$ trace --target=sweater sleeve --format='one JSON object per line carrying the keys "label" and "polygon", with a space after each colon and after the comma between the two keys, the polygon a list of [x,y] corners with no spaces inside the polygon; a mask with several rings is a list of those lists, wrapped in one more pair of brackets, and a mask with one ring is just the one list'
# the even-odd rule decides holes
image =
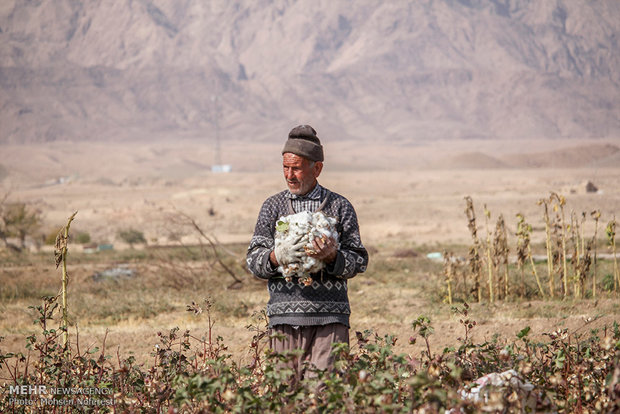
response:
{"label": "sweater sleeve", "polygon": [[346,199],[341,198],[340,218],[338,228],[340,235],[340,245],[335,262],[326,268],[327,273],[334,276],[346,279],[353,278],[356,274],[365,272],[368,262],[368,253],[361,241],[356,213],[352,205]]}
{"label": "sweater sleeve", "polygon": [[274,248],[274,240],[275,224],[278,217],[277,209],[274,202],[273,197],[265,201],[261,208],[255,228],[254,233],[247,251],[246,260],[248,268],[256,277],[263,279],[267,279],[278,274],[277,269],[273,266],[269,260],[270,253]]}

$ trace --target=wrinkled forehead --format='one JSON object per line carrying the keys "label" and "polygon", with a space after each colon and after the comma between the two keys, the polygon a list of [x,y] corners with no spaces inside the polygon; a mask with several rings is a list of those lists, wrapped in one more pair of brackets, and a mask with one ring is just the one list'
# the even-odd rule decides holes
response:
{"label": "wrinkled forehead", "polygon": [[291,153],[287,153],[289,152],[283,154],[283,165],[292,166],[304,166],[306,165],[311,162],[307,159],[298,155]]}

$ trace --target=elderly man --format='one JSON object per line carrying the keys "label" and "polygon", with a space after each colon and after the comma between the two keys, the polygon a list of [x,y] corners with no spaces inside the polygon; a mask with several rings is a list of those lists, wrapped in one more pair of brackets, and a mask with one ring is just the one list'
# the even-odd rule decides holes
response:
{"label": "elderly man", "polygon": [[[294,367],[302,375],[305,362],[319,369],[328,369],[334,364],[331,352],[332,343],[349,343],[349,321],[350,309],[347,292],[347,280],[366,270],[368,254],[361,241],[355,209],[347,199],[319,185],[317,181],[323,166],[323,148],[315,131],[310,125],[300,125],[291,130],[283,150],[283,170],[288,189],[270,197],[263,203],[247,253],[248,268],[258,277],[267,280],[270,299],[267,305],[267,313],[273,336],[271,347],[276,352],[301,348],[303,354]],[[311,252],[307,253],[298,246],[287,247],[296,251],[283,251],[286,247],[275,248],[274,238],[276,223],[280,217],[305,211],[314,212],[319,210],[337,220],[336,229],[339,236],[339,244],[332,238],[315,238]],[[279,258],[305,255],[309,255],[324,262],[325,266],[321,272],[312,275],[312,283],[306,285],[294,280],[287,281],[278,271]]]}

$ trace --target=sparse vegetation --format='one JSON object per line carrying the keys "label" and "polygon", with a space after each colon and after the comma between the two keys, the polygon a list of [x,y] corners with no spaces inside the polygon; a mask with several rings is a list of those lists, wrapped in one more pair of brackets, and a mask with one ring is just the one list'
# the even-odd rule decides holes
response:
{"label": "sparse vegetation", "polygon": [[62,312],[62,323],[61,327],[62,331],[62,343],[63,349],[67,349],[68,339],[68,314],[67,291],[68,284],[67,261],[67,257],[69,234],[70,225],[77,214],[77,210],[68,220],[66,225],[59,232],[56,238],[54,255],[55,257],[56,268],[62,264],[62,285],[61,292],[62,304],[61,308]]}
{"label": "sparse vegetation", "polygon": [[86,244],[91,242],[91,238],[90,233],[86,232],[78,232],[75,237],[76,244],[77,243],[82,244]]}
{"label": "sparse vegetation", "polygon": [[[523,324],[512,335],[478,334],[495,312],[519,312],[518,317],[544,317],[573,318],[585,299],[592,296],[590,278],[594,279],[595,269],[587,266],[589,250],[596,252],[596,236],[588,240],[583,233],[583,214],[578,224],[574,214],[566,231],[550,231],[557,284],[547,292],[544,264],[534,259],[530,225],[518,215],[516,262],[509,256],[511,239],[502,215],[493,224],[491,212],[486,208],[486,240],[478,239],[473,200],[467,200],[469,226],[476,248],[449,245],[442,265],[425,258],[437,246],[416,246],[387,251],[379,245],[367,274],[349,286],[355,317],[366,325],[355,334],[351,346],[338,345],[333,350],[339,357],[335,372],[316,372],[313,378],[296,379],[285,363],[294,354],[274,354],[268,347],[269,336],[263,313],[254,313],[242,351],[229,351],[229,341],[215,332],[220,321],[243,326],[254,310],[262,309],[267,296],[262,283],[252,282],[242,271],[234,275],[244,283],[222,283],[232,269],[242,266],[245,245],[223,246],[188,216],[177,215],[173,226],[183,234],[194,231],[201,237],[198,246],[148,247],[143,250],[101,252],[101,257],[73,251],[70,257],[75,269],[70,269],[73,281],[68,290],[72,313],[63,317],[59,296],[44,293],[57,291],[57,281],[37,280],[38,290],[11,269],[4,271],[6,282],[0,289],[3,302],[12,307],[44,294],[42,305],[30,307],[40,331],[26,334],[26,349],[8,351],[0,340],[0,380],[10,384],[44,384],[49,387],[98,388],[110,393],[93,397],[100,404],[92,411],[111,412],[106,396],[113,395],[113,410],[127,412],[257,412],[285,412],[292,409],[307,412],[437,412],[453,409],[465,412],[494,411],[520,412],[527,406],[536,411],[612,411],[620,405],[614,368],[620,361],[620,329],[614,319],[589,317],[569,328],[542,330]],[[143,355],[127,354],[122,346],[110,346],[107,333],[85,345],[78,322],[105,326],[133,319],[137,324],[168,313],[177,315],[184,310],[206,318],[204,335],[182,328],[159,329],[156,341],[143,343]],[[618,313],[604,288],[607,284],[612,292],[617,281],[613,260],[598,260],[600,303],[594,304],[595,313]],[[100,262],[119,262],[123,259],[137,272],[134,278],[93,282],[86,269],[98,268]],[[516,381],[480,390],[486,397],[476,401],[473,381],[486,375],[508,373]],[[569,297],[530,307],[532,299],[549,299],[549,292],[562,292],[565,279],[572,288]],[[6,391],[0,395],[0,410],[29,412],[30,408],[16,405]],[[459,320],[460,331],[444,335],[445,321],[454,317]],[[30,266],[49,267],[42,255],[24,255]],[[566,236],[568,278],[563,279],[562,235]],[[606,233],[610,252],[614,252],[615,227],[608,225]],[[398,336],[411,336],[404,342],[392,331],[404,323],[412,327],[408,334],[399,329]],[[205,302],[180,305],[207,293],[212,297]],[[68,404],[77,404],[77,396],[55,396]],[[501,310],[504,302],[516,301],[517,310]],[[372,323],[378,316],[387,322],[378,329]],[[423,316],[414,302],[425,299]],[[484,279],[471,273],[472,269],[486,272]],[[63,336],[74,330],[70,341],[64,342]],[[440,305],[444,294],[451,307]],[[469,251],[468,260],[458,255]]]}
{"label": "sparse vegetation", "polygon": [[620,271],[618,265],[617,253],[615,237],[616,235],[616,222],[615,217],[608,223],[606,230],[606,234],[608,239],[609,247],[612,252],[613,256],[613,262],[614,264],[613,269],[614,291],[616,293],[618,293],[618,287],[620,283]]}
{"label": "sparse vegetation", "polygon": [[[7,249],[16,252],[20,252],[26,248],[26,236],[33,236],[35,232],[39,229],[41,220],[39,212],[21,202],[7,202],[8,194],[0,201],[0,238]],[[18,245],[10,240],[12,238],[17,239]]]}
{"label": "sparse vegetation", "polygon": [[483,263],[480,256],[481,244],[477,234],[478,230],[476,222],[476,217],[472,198],[468,196],[465,198],[466,204],[465,212],[468,220],[468,227],[473,241],[469,251],[469,263],[470,273],[473,279],[473,292],[476,294],[475,299],[478,303],[482,301],[482,269]]}
{"label": "sparse vegetation", "polygon": [[[163,274],[172,276],[168,279],[173,281],[173,287],[178,289],[183,287],[194,286],[205,273],[222,272],[233,279],[228,288],[237,287],[243,282],[237,273],[246,273],[245,261],[241,262],[235,253],[225,247],[213,236],[208,234],[198,223],[195,219],[182,212],[177,212],[169,216],[168,221],[174,226],[169,232],[168,239],[177,242],[180,247],[177,257],[160,256],[157,265]],[[191,247],[184,244],[181,240],[179,233],[195,234],[199,245]],[[230,258],[238,262],[231,265]]]}
{"label": "sparse vegetation", "polygon": [[[504,299],[509,297],[530,298],[537,296],[543,299],[547,297],[543,288],[545,281],[540,277],[539,266],[536,262],[532,249],[530,237],[532,227],[521,213],[517,214],[516,235],[516,272],[510,272],[508,261],[509,246],[502,215],[498,219],[495,230],[495,236],[491,237],[490,211],[484,206],[486,221],[486,243],[481,242],[477,235],[478,229],[476,225],[474,206],[471,197],[466,197],[466,215],[472,239],[466,270],[464,261],[454,260],[454,252],[445,253],[451,259],[445,261],[444,268],[448,290],[446,294],[448,303],[452,303],[456,298],[461,301],[480,301],[485,296],[491,304],[501,296],[500,279],[504,279]],[[597,235],[600,213],[597,209],[590,214],[595,222],[594,236],[587,240],[583,230],[587,215],[584,211],[580,219],[572,211],[570,224],[566,224],[564,210],[567,199],[556,193],[551,193],[550,198],[540,200],[538,204],[544,207],[543,216],[546,238],[545,242],[548,297],[554,299],[559,291],[561,298],[566,299],[571,296],[575,298],[596,297],[597,287],[597,270],[601,263],[597,253]],[[603,279],[603,289],[618,292],[620,284],[615,243],[615,217],[607,225],[606,232],[609,249],[612,253],[612,263],[611,276]],[[463,273],[465,280],[460,289],[455,290],[453,286],[454,274]],[[526,277],[526,266],[528,264],[537,289],[531,289]],[[485,266],[488,273],[485,284],[481,284],[481,270]],[[467,277],[471,280],[474,286],[473,292],[468,290]],[[549,214],[549,208],[556,214],[552,218]],[[485,253],[483,259],[479,253],[482,249]],[[510,291],[509,286],[520,288]],[[500,264],[504,265],[502,274],[500,270]],[[561,281],[558,287],[556,280]]]}
{"label": "sparse vegetation", "polygon": [[118,233],[119,238],[131,246],[132,249],[135,244],[146,244],[146,240],[144,236],[143,232],[132,228],[128,228],[130,229],[120,230]]}
{"label": "sparse vegetation", "polygon": [[[440,412],[451,409],[467,412],[490,411],[496,412],[551,411],[566,413],[581,411],[612,412],[620,407],[620,394],[614,368],[620,358],[620,329],[617,323],[600,329],[592,329],[588,335],[563,329],[547,333],[548,341],[530,340],[531,328],[527,325],[508,341],[494,339],[478,344],[471,341],[471,334],[478,324],[469,315],[469,306],[454,307],[453,312],[459,316],[464,332],[455,345],[435,353],[430,349],[434,330],[430,317],[420,316],[412,322],[413,334],[409,341],[413,346],[420,337],[425,344],[418,356],[394,352],[397,336],[387,335],[381,336],[369,330],[355,333],[353,345],[336,344],[331,351],[338,356],[334,372],[310,370],[314,375],[300,380],[286,364],[296,353],[275,354],[267,348],[268,334],[263,313],[257,314],[255,322],[246,327],[254,334],[249,347],[250,362],[242,365],[232,360],[222,337],[213,338],[212,300],[186,306],[190,313],[207,315],[206,334],[200,337],[178,328],[158,333],[159,343],[154,346],[149,366],[138,364],[133,356],[112,358],[106,346],[107,334],[99,347],[80,347],[79,337],[70,349],[59,343],[60,330],[52,327],[57,308],[56,297],[44,297],[42,305],[34,307],[41,333],[27,337],[28,354],[0,352],[0,362],[8,373],[9,384],[45,384],[48,389],[54,388],[99,390],[99,394],[89,395],[89,405],[96,406],[96,411],[162,412],[174,409],[184,412],[282,412],[290,409],[306,412]],[[78,410],[85,395],[71,393],[51,395],[21,396],[22,400],[31,397],[31,405],[20,404],[12,393],[4,391],[0,400],[1,411],[23,412],[42,409],[46,405],[71,406]],[[468,387],[474,379],[501,372],[510,373],[512,380],[486,387]],[[594,321],[585,320],[584,328]]]}

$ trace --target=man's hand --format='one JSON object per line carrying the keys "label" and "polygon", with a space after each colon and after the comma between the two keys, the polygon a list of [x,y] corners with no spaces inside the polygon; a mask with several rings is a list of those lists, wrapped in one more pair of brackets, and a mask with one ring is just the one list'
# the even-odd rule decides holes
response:
{"label": "man's hand", "polygon": [[305,244],[305,242],[297,240],[296,244],[292,245],[287,244],[283,243],[276,246],[274,250],[270,254],[269,258],[273,266],[285,265],[291,263],[298,262],[300,258],[306,255],[303,247]]}
{"label": "man's hand", "polygon": [[311,257],[321,260],[326,263],[331,263],[336,260],[338,250],[336,241],[330,237],[317,237],[312,241],[314,253],[308,254]]}

